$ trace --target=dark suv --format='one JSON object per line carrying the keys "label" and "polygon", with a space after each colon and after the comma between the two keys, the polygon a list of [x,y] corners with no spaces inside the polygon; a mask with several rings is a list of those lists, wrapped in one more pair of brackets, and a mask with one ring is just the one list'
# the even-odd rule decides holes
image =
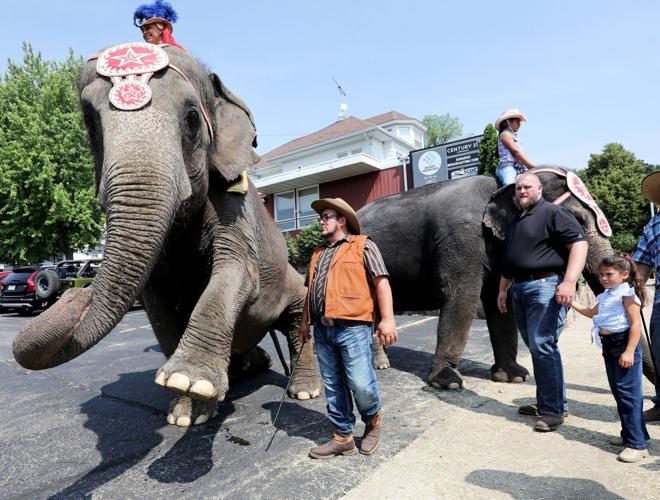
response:
{"label": "dark suv", "polygon": [[16,268],[0,283],[0,308],[5,309],[15,310],[22,315],[28,315],[38,309],[45,309],[54,303],[67,288],[89,286],[93,280],[101,263],[101,259],[88,259],[86,260],[68,260],[59,262],[55,265],[39,266],[28,266]]}

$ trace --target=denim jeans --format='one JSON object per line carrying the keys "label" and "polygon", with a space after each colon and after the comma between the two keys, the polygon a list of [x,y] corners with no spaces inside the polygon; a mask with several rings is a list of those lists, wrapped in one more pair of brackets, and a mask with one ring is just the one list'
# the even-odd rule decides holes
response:
{"label": "denim jeans", "polygon": [[643,414],[642,369],[642,351],[641,344],[638,344],[634,354],[634,365],[630,368],[622,368],[619,364],[619,359],[628,344],[628,331],[615,333],[601,337],[603,349],[602,351],[609,384],[617,405],[617,409],[622,427],[621,436],[623,440],[624,446],[635,449],[646,449],[649,436],[645,424]]}
{"label": "denim jeans", "polygon": [[562,416],[566,408],[566,397],[561,356],[558,346],[558,340],[564,324],[567,308],[558,304],[555,298],[556,288],[561,279],[560,275],[547,278],[512,284],[512,299],[515,318],[522,337],[530,351],[532,358],[534,375],[536,380],[536,396],[540,414],[545,415]]}
{"label": "denim jeans", "polygon": [[314,324],[314,342],[327,402],[328,418],[338,434],[345,436],[352,434],[356,419],[353,410],[352,395],[363,422],[367,422],[379,412],[381,401],[377,385],[376,374],[372,349],[372,324],[351,324],[347,325],[340,321],[333,326],[324,326],[319,321]]}
{"label": "denim jeans", "polygon": [[510,165],[500,163],[496,169],[496,176],[501,185],[504,186],[515,183],[516,177],[525,170],[521,167],[514,167]]}
{"label": "denim jeans", "polygon": [[651,399],[660,409],[660,373],[660,367],[658,366],[660,363],[660,302],[655,302],[653,307],[650,325],[650,333],[652,352],[655,360],[656,372],[656,380],[655,389],[656,395]]}

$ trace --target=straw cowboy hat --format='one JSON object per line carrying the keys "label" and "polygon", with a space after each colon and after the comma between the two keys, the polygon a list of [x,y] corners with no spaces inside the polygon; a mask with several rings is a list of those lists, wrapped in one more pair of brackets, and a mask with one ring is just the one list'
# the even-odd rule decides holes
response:
{"label": "straw cowboy hat", "polygon": [[340,198],[323,198],[315,201],[311,203],[311,208],[321,215],[324,209],[332,209],[347,218],[347,226],[350,233],[354,235],[360,235],[360,225],[355,212],[349,204]]}
{"label": "straw cowboy hat", "polygon": [[641,184],[641,188],[644,195],[649,201],[657,205],[660,205],[660,171],[656,171],[646,176],[643,180]]}
{"label": "straw cowboy hat", "polygon": [[522,122],[527,122],[526,117],[522,114],[518,108],[513,108],[506,110],[496,119],[495,124],[496,131],[500,131],[500,124],[504,121],[513,118],[519,118]]}

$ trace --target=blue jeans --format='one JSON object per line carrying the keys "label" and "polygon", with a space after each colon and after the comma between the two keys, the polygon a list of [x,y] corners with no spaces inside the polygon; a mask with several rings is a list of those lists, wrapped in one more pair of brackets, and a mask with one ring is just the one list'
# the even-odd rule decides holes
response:
{"label": "blue jeans", "polygon": [[381,405],[381,401],[377,385],[372,348],[372,324],[356,324],[339,321],[333,326],[325,326],[317,321],[314,326],[314,342],[327,402],[328,418],[338,434],[345,436],[352,434],[356,419],[353,410],[352,394],[363,422],[367,422],[379,412]]}
{"label": "blue jeans", "polygon": [[536,394],[539,413],[543,415],[562,416],[566,406],[566,397],[561,356],[558,346],[558,340],[564,324],[567,308],[558,304],[555,298],[555,292],[561,277],[553,276],[547,278],[512,284],[513,310],[522,337],[532,356],[533,368],[537,388]]}
{"label": "blue jeans", "polygon": [[507,164],[499,163],[496,169],[496,176],[501,185],[504,186],[515,183],[516,177],[525,170],[523,167],[515,167]]}
{"label": "blue jeans", "polygon": [[656,379],[655,390],[656,394],[651,400],[660,408],[660,378],[658,365],[660,362],[660,302],[655,302],[653,307],[650,324],[650,333],[652,354],[655,360],[656,372]]}
{"label": "blue jeans", "polygon": [[649,435],[645,426],[643,414],[642,367],[642,354],[641,344],[638,344],[634,354],[634,365],[630,369],[622,368],[619,364],[619,359],[628,344],[628,331],[615,333],[601,337],[603,349],[602,351],[609,384],[617,405],[617,409],[622,427],[621,436],[623,440],[624,446],[635,449],[646,449]]}

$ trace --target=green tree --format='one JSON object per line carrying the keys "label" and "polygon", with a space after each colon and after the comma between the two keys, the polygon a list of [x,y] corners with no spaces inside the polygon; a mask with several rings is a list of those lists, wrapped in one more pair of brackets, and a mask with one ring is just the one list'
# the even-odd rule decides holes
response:
{"label": "green tree", "polygon": [[84,62],[70,51],[66,60],[61,63],[43,60],[40,54],[34,52],[28,43],[23,43],[23,64],[10,61],[0,83],[0,259],[20,263],[40,260],[60,255],[71,257],[74,250],[97,243],[101,235],[102,217],[96,197],[92,161],[87,146],[74,83]]}
{"label": "green tree", "polygon": [[299,259],[299,253],[297,240],[293,237],[286,233],[285,232],[284,237],[287,248],[288,256],[288,260],[291,265],[295,267],[298,265]]}
{"label": "green tree", "polygon": [[314,249],[323,242],[323,238],[321,234],[320,225],[318,221],[314,221],[313,223],[302,229],[298,235],[297,241],[299,260],[299,264],[306,269],[308,266]]}
{"label": "green tree", "polygon": [[494,176],[499,162],[498,147],[497,148],[498,136],[495,128],[490,122],[484,129],[482,139],[479,146],[479,160],[481,164],[479,171],[479,175],[489,175]]}
{"label": "green tree", "polygon": [[449,112],[441,115],[431,114],[425,115],[421,121],[427,128],[425,146],[429,147],[445,143],[455,138],[461,137],[463,133],[463,127],[459,119],[450,115]]}
{"label": "green tree", "polygon": [[648,203],[641,192],[640,185],[644,176],[654,170],[654,166],[636,158],[632,152],[626,150],[621,144],[610,143],[605,145],[601,153],[591,155],[587,168],[577,172],[587,186],[591,194],[605,214],[612,228],[613,235],[610,241],[616,252],[633,252],[639,237],[650,216]]}

